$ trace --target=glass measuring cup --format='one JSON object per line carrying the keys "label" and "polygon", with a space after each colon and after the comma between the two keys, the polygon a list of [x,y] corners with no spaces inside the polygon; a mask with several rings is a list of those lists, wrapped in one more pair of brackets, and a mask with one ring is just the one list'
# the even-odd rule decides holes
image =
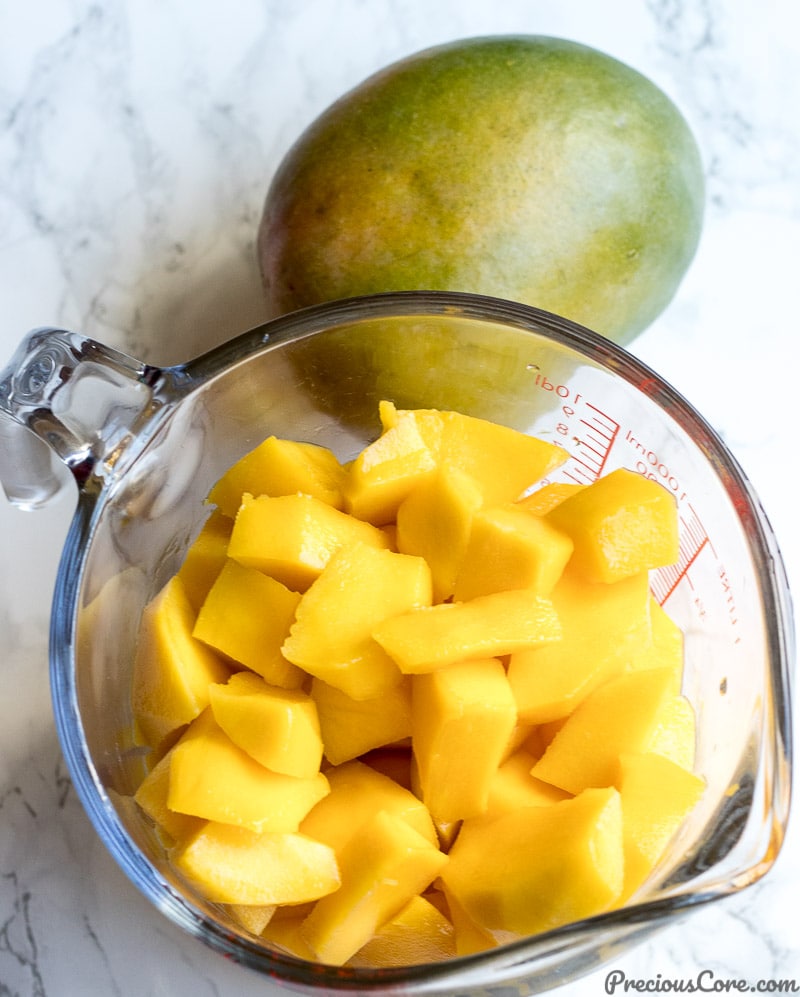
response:
{"label": "glass measuring cup", "polygon": [[[57,730],[76,790],[98,834],[129,878],[166,916],[214,948],[297,989],[385,992],[408,986],[420,993],[498,992],[513,983],[523,992],[543,990],[589,971],[691,908],[736,892],[764,876],[778,856],[788,816],[791,757],[789,668],[795,653],[789,594],[775,538],[745,475],[703,418],[657,375],[611,343],[560,318],[527,307],[473,295],[406,292],[333,303],[275,320],[181,366],[151,367],[74,333],[41,329],[25,339],[0,380],[0,474],[10,499],[31,509],[72,479],[78,498],[57,578],[51,622],[51,686]],[[682,525],[679,564],[653,574],[652,591],[686,633],[685,691],[698,713],[697,767],[710,789],[684,826],[655,876],[630,906],[491,951],[435,965],[375,971],[313,965],[265,946],[190,891],[174,876],[152,828],[130,799],[144,772],[144,757],[131,738],[130,677],[141,609],[175,570],[210,510],[203,502],[212,484],[230,464],[270,434],[322,443],[346,461],[377,433],[377,404],[388,397],[401,407],[457,408],[557,442],[571,455],[553,478],[585,482],[622,465],[659,480],[676,498]]]}

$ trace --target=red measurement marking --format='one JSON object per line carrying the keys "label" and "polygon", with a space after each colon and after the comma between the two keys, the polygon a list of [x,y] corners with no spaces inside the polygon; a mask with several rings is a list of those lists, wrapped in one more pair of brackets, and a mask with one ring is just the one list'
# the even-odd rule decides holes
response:
{"label": "red measurement marking", "polygon": [[663,606],[687,574],[704,549],[711,546],[709,537],[699,518],[689,502],[685,502],[681,508],[680,525],[679,557],[676,564],[658,570],[652,577],[651,591],[661,606]]}
{"label": "red measurement marking", "polygon": [[570,461],[564,471],[564,476],[576,483],[583,484],[594,482],[602,473],[606,462],[620,429],[620,425],[606,413],[588,402],[584,404],[587,414],[579,420],[580,435],[572,438],[575,445]]}

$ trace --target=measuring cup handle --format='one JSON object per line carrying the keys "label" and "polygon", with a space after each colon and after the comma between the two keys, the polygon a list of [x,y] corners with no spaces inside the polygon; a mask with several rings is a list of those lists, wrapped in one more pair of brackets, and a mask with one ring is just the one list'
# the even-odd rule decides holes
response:
{"label": "measuring cup handle", "polygon": [[67,479],[57,461],[64,463],[79,487],[83,487],[96,470],[99,462],[105,462],[114,449],[123,448],[137,420],[150,402],[153,382],[158,370],[77,333],[51,328],[34,329],[21,342],[7,367],[0,374],[0,481],[10,502],[27,510],[43,505],[60,491]]}

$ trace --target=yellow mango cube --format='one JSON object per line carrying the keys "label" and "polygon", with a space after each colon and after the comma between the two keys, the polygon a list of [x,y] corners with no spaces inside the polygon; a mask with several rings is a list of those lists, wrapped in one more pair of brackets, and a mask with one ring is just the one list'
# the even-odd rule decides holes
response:
{"label": "yellow mango cube", "polygon": [[368,699],[381,695],[401,681],[401,673],[384,649],[373,639],[372,630],[385,619],[431,603],[432,594],[430,571],[424,559],[360,544],[352,544],[336,552],[320,576],[304,594],[297,608],[296,617],[282,650],[285,657],[315,677],[341,690],[354,699]]}
{"label": "yellow mango cube", "polygon": [[469,916],[451,890],[443,884],[443,892],[447,902],[450,919],[454,928],[456,955],[461,956],[471,955],[494,948],[497,944],[495,937],[491,932],[480,926]]}
{"label": "yellow mango cube", "polygon": [[315,678],[312,682],[310,693],[316,705],[326,758],[332,765],[338,765],[374,749],[401,741],[411,735],[411,692],[409,679],[405,678],[378,695],[367,699],[354,699],[336,687]]}
{"label": "yellow mango cube", "polygon": [[278,496],[300,493],[308,494],[333,507],[341,508],[344,470],[332,451],[319,445],[270,436],[238,461],[222,476],[211,490],[208,500],[217,506],[222,514],[233,519],[238,511],[243,494]]}
{"label": "yellow mango cube", "polygon": [[413,488],[436,471],[436,461],[423,439],[413,418],[403,413],[399,413],[392,426],[385,426],[380,436],[361,451],[348,467],[345,485],[345,509],[357,518],[380,526],[394,521],[399,506]]}
{"label": "yellow mango cube", "polygon": [[453,595],[456,577],[469,538],[473,516],[483,503],[481,490],[471,477],[457,468],[445,466],[416,486],[397,509],[397,549],[405,553],[423,556],[431,568],[434,602],[441,602]]}
{"label": "yellow mango cube", "polygon": [[569,794],[562,790],[531,775],[531,770],[536,762],[536,757],[524,748],[520,748],[504,761],[493,775],[489,783],[485,816],[490,817],[509,812],[525,806],[537,806],[548,805],[568,798]]}
{"label": "yellow mango cube", "polygon": [[234,743],[216,722],[210,708],[187,731],[171,751],[168,805],[171,810],[217,822],[227,823],[260,832],[295,832],[312,807],[329,792],[328,781],[320,771],[307,778],[299,778],[271,771],[258,762]]}
{"label": "yellow mango cube", "polygon": [[684,649],[683,633],[655,598],[651,597],[650,608],[651,640],[642,643],[636,652],[630,657],[629,666],[631,670],[642,668],[671,668],[674,676],[673,688],[676,695],[680,693],[683,679]]}
{"label": "yellow mango cube", "polygon": [[231,671],[216,653],[192,635],[195,616],[182,581],[175,574],[143,611],[133,671],[132,692],[132,708],[139,734],[148,746],[158,749],[170,735],[191,722],[209,705],[208,687],[211,683],[226,681]]}
{"label": "yellow mango cube", "polygon": [[258,675],[248,672],[233,674],[227,683],[210,685],[210,705],[216,722],[232,741],[258,762],[275,772],[299,778],[312,778],[319,771],[323,753],[323,746],[315,700],[301,690],[289,690],[269,685]]}
{"label": "yellow mango cube", "polygon": [[339,510],[312,496],[299,493],[277,497],[245,495],[235,521],[228,547],[229,557],[243,565],[256,569],[276,579],[293,591],[304,592],[319,575],[333,554],[342,547],[357,543],[383,548],[389,547],[389,540],[382,531]]}
{"label": "yellow mango cube", "polygon": [[553,482],[542,486],[518,499],[515,504],[529,512],[541,516],[545,515],[566,499],[587,486],[585,485],[566,482]]}
{"label": "yellow mango cube", "polygon": [[421,674],[462,661],[490,657],[497,657],[561,639],[561,624],[550,600],[525,590],[512,590],[481,596],[464,603],[444,603],[416,609],[387,619],[374,628],[373,636],[397,664],[404,674]]}
{"label": "yellow mango cube", "polygon": [[684,768],[691,770],[694,766],[696,735],[696,717],[694,709],[687,697],[678,694],[669,698],[660,713],[654,729],[645,750],[662,755]]}
{"label": "yellow mango cube", "polygon": [[379,967],[404,966],[443,961],[456,956],[455,935],[453,926],[446,916],[425,897],[416,895],[393,918],[379,928],[373,937],[348,961],[348,965],[356,967]]}
{"label": "yellow mango cube", "polygon": [[627,900],[650,876],[682,822],[699,801],[705,790],[705,781],[687,769],[660,755],[653,753],[623,753],[619,759],[618,773],[615,782],[622,802],[625,867],[624,885],[620,902]]}
{"label": "yellow mango cube", "polygon": [[381,926],[399,913],[412,897],[423,892],[441,872],[448,858],[403,819],[385,811],[379,811],[369,819],[344,847],[338,857],[341,880],[341,888],[319,900],[302,924],[302,936],[319,961],[333,965],[343,965],[372,938]]}
{"label": "yellow mango cube", "polygon": [[226,911],[238,925],[253,935],[259,936],[267,926],[277,910],[277,904],[229,904]]}
{"label": "yellow mango cube", "polygon": [[228,904],[263,905],[298,904],[316,900],[337,890],[341,881],[335,856],[328,846],[296,833],[261,833],[223,823],[208,822],[169,853],[171,861],[176,870],[185,877],[211,902]]}
{"label": "yellow mango cube", "polygon": [[481,509],[472,518],[471,529],[456,578],[453,593],[455,600],[464,601],[493,592],[514,589],[528,589],[539,595],[550,596],[572,554],[573,542],[567,534],[556,528],[546,519],[532,514],[512,505]]}
{"label": "yellow mango cube", "polygon": [[227,547],[233,525],[231,519],[214,510],[190,547],[178,572],[190,602],[195,612],[199,611],[209,591],[227,559]]}
{"label": "yellow mango cube", "polygon": [[548,520],[571,536],[575,546],[572,564],[591,581],[610,583],[640,572],[676,563],[679,555],[678,516],[675,499],[663,486],[635,472],[623,468],[611,472],[557,505],[547,516]]}
{"label": "yellow mango cube", "polygon": [[575,797],[547,806],[522,807],[492,820],[466,822],[450,852],[441,876],[448,896],[452,896],[479,928],[495,933],[533,934],[606,911],[614,905],[623,887],[623,832],[620,793],[614,787],[588,790]]}
{"label": "yellow mango cube", "polygon": [[308,912],[305,904],[283,906],[279,906],[268,924],[261,932],[261,939],[283,951],[298,958],[311,962],[316,961],[315,953],[309,948],[302,936],[302,924]]}
{"label": "yellow mango cube", "polygon": [[281,648],[293,621],[300,594],[254,568],[244,566],[229,558],[211,588],[198,614],[193,630],[193,636],[232,660],[244,665],[273,685],[291,689],[299,687],[304,679],[303,672],[284,657]]}
{"label": "yellow mango cube", "polygon": [[672,702],[671,684],[672,676],[670,669],[646,669],[620,675],[602,685],[587,697],[566,720],[532,770],[534,776],[569,792],[576,794],[587,788],[607,787],[613,783],[619,754],[647,750],[666,706]]}
{"label": "yellow mango cube", "polygon": [[353,760],[326,770],[330,791],[306,816],[300,826],[301,832],[327,844],[338,854],[357,831],[376,812],[384,810],[404,820],[434,846],[438,843],[432,819],[427,807],[416,795],[387,776],[361,761]]}
{"label": "yellow mango cube", "polygon": [[562,448],[524,433],[489,421],[452,411],[424,410],[395,410],[393,417],[389,410],[382,409],[382,418],[388,421],[412,418],[438,465],[454,467],[469,475],[479,485],[486,506],[513,502],[542,477],[565,461],[567,454]]}
{"label": "yellow mango cube", "polygon": [[508,674],[521,720],[540,725],[566,716],[594,689],[609,678],[628,669],[630,664],[651,641],[649,577],[644,572],[612,584],[592,583],[568,567],[551,594],[552,605],[561,622],[562,640],[539,647],[514,653],[509,660]]}
{"label": "yellow mango cube", "polygon": [[445,821],[455,821],[483,813],[487,808],[490,783],[501,762],[510,736],[516,724],[516,706],[501,662],[494,658],[455,663],[428,674],[414,676],[412,695],[412,746],[423,800],[436,818]]}
{"label": "yellow mango cube", "polygon": [[134,799],[141,809],[155,824],[159,832],[170,844],[191,834],[203,823],[202,819],[173,811],[168,806],[168,800],[170,776],[170,753],[167,752],[146,775],[134,794]]}

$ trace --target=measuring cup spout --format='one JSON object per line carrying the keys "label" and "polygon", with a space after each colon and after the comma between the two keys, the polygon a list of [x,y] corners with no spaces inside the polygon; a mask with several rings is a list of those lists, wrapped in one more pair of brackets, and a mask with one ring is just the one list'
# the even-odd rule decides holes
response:
{"label": "measuring cup spout", "polygon": [[66,477],[58,461],[67,467],[80,489],[103,467],[113,465],[114,454],[122,451],[152,396],[151,385],[156,368],[152,368],[120,352],[74,332],[42,327],[24,337],[6,368],[0,374],[0,480],[9,502],[24,509],[38,508],[54,497],[63,488]]}

